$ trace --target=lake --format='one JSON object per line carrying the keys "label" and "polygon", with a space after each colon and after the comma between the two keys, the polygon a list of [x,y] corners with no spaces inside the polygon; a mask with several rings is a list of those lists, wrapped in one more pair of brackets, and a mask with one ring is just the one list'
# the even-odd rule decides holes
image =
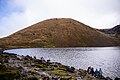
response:
{"label": "lake", "polygon": [[52,61],[57,62],[59,62],[65,65],[72,66],[79,69],[79,68],[86,69],[90,66],[94,67],[94,69],[98,68],[96,69],[102,68],[103,74],[105,77],[108,76],[111,78],[120,77],[120,47],[91,47],[89,48],[34,48],[18,49],[7,50],[4,52],[15,53],[21,55],[25,55],[36,56],[38,58],[44,57],[46,60],[49,59]]}

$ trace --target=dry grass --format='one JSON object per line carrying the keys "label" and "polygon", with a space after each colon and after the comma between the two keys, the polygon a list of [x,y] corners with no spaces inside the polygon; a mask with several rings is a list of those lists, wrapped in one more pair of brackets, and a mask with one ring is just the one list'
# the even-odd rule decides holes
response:
{"label": "dry grass", "polygon": [[38,23],[26,28],[15,33],[3,39],[0,39],[0,47],[10,47],[10,49],[12,45],[12,48],[25,47],[79,47],[83,46],[87,47],[96,46],[115,46],[117,41],[117,39],[115,39],[100,32],[84,24],[69,18],[58,18],[60,19],[54,18],[56,19],[49,19]]}

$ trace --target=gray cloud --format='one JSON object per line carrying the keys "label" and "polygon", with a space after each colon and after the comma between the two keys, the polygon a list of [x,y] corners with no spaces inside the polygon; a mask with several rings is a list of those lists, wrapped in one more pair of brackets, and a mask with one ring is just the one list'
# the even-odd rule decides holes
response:
{"label": "gray cloud", "polygon": [[72,18],[84,23],[92,27],[97,28],[109,28],[114,26],[120,23],[120,4],[119,6],[120,0],[12,0],[9,3],[11,7],[11,8],[15,8],[19,6],[20,7],[22,8],[22,11],[20,12],[13,11],[12,13],[6,16],[3,16],[0,20],[1,24],[0,22],[1,27],[0,28],[0,32],[5,32],[0,34],[1,37],[9,35],[17,31],[35,23],[49,18],[55,18],[53,17],[62,18],[60,17],[68,18]]}

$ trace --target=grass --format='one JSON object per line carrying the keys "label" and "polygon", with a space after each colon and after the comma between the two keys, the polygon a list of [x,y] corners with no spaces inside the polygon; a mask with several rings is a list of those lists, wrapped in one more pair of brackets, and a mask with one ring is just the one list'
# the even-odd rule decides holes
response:
{"label": "grass", "polygon": [[[65,19],[51,19],[40,22],[22,30],[15,33],[5,38],[1,38],[0,41],[0,47],[11,48],[21,48],[38,47],[85,47],[106,46],[114,46],[118,40],[115,40],[114,37],[111,37],[100,32],[99,31],[92,28],[84,24],[79,22],[72,19],[67,19],[63,18]],[[120,44],[118,44],[116,45],[120,45]]]}
{"label": "grass", "polygon": [[19,79],[20,75],[21,77],[19,70],[18,70],[15,68],[11,67],[7,65],[4,65],[0,64],[0,79],[7,80]]}
{"label": "grass", "polygon": [[38,78],[32,75],[26,75],[28,76],[24,79],[27,80],[38,80]]}
{"label": "grass", "polygon": [[3,53],[3,50],[0,50],[0,54]]}
{"label": "grass", "polygon": [[71,77],[66,71],[60,70],[54,69],[56,70],[46,71],[50,74],[51,74],[59,76],[64,80],[77,80],[74,75],[74,77]]}
{"label": "grass", "polygon": [[47,66],[47,65],[42,63],[40,64],[35,64],[34,67],[39,68],[46,68]]}
{"label": "grass", "polygon": [[50,71],[46,71],[50,74],[52,74],[60,76],[68,76],[68,75],[65,71],[61,70],[52,70]]}

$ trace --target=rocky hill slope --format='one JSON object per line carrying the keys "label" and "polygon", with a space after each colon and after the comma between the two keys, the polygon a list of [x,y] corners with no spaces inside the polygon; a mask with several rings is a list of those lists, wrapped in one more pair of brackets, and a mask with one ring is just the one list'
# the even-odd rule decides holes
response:
{"label": "rocky hill slope", "polygon": [[120,34],[120,25],[118,25],[110,29],[105,29],[99,30],[108,34]]}

